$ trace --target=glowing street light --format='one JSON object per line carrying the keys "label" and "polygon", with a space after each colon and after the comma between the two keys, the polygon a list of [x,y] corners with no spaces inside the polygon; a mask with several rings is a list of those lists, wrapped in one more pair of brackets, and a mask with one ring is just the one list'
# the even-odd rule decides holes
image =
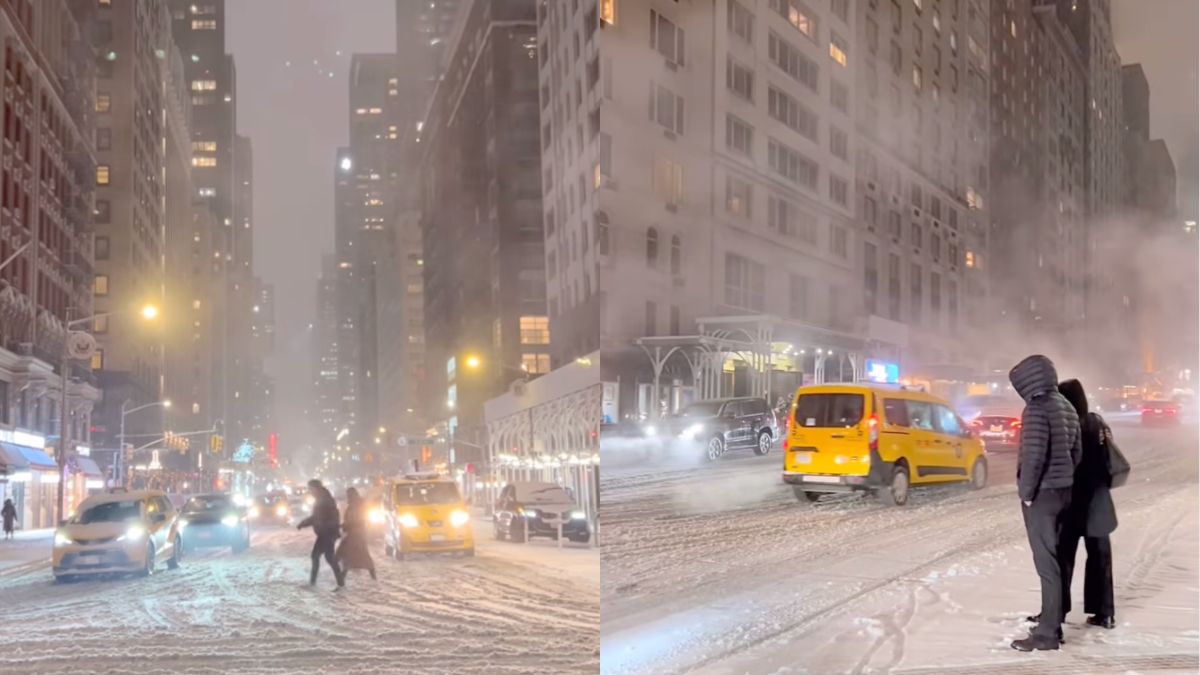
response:
{"label": "glowing street light", "polygon": [[475,369],[481,367],[481,359],[477,356],[472,355],[468,357],[465,362],[468,368]]}
{"label": "glowing street light", "polygon": [[141,309],[141,314],[144,319],[153,320],[157,318],[159,314],[159,310],[156,306],[148,304]]}

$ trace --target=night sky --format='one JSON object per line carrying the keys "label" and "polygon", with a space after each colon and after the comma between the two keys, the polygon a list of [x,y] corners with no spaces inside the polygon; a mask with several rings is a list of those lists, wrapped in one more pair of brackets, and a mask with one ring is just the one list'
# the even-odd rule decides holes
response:
{"label": "night sky", "polygon": [[[276,288],[277,351],[267,368],[276,377],[277,411],[285,445],[307,430],[304,411],[312,404],[310,340],[307,328],[315,316],[314,298],[321,253],[332,250],[333,217],[332,172],[335,149],[347,141],[347,70],[352,52],[392,51],[395,45],[394,4],[391,0],[237,0],[228,2],[228,47],[235,56],[238,70],[238,132],[253,139],[255,170],[256,270]],[[1197,170],[1197,0],[1114,0],[1114,23],[1122,62],[1142,62],[1151,87],[1151,134],[1166,140],[1179,171],[1181,206],[1195,214]]]}
{"label": "night sky", "polygon": [[348,143],[348,71],[351,53],[395,51],[394,0],[227,0],[227,49],[235,56],[237,71],[238,131],[252,139],[254,153],[255,267],[258,274],[276,287],[276,353],[266,366],[276,380],[276,406],[281,432],[281,450],[307,430],[304,411],[312,405],[311,354],[308,325],[314,320],[316,285],[322,253],[333,250],[333,172],[336,147]]}

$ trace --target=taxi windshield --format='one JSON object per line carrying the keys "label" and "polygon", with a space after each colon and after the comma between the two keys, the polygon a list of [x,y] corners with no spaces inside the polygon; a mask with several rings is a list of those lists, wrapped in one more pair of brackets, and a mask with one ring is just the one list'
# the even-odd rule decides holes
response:
{"label": "taxi windshield", "polygon": [[456,484],[449,482],[429,482],[396,485],[393,490],[393,500],[398,505],[446,504],[461,501]]}
{"label": "taxi windshield", "polygon": [[108,522],[122,522],[130,520],[136,520],[141,517],[139,501],[119,501],[102,503],[83,511],[75,517],[73,522],[77,524],[86,524]]}

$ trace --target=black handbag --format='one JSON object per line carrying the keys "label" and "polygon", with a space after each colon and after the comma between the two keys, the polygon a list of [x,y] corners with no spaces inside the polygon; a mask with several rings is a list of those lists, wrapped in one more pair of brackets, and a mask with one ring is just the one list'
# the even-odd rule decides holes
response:
{"label": "black handbag", "polygon": [[1109,480],[1109,488],[1115,488],[1120,487],[1126,484],[1132,467],[1114,440],[1109,426],[1101,420],[1101,441],[1106,451],[1106,463]]}

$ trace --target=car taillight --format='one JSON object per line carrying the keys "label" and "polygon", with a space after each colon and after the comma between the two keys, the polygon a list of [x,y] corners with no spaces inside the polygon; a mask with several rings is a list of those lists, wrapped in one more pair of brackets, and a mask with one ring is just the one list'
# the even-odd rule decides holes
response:
{"label": "car taillight", "polygon": [[1020,428],[1022,424],[1020,420],[1012,420],[1010,423],[1010,427],[1015,429],[1019,429]]}
{"label": "car taillight", "polygon": [[1152,409],[1148,407],[1143,407],[1142,412],[1144,414],[1148,414],[1152,412]]}
{"label": "car taillight", "polygon": [[876,416],[873,415],[868,421],[868,433],[869,449],[872,451],[877,451],[878,447],[879,429],[878,430],[879,423]]}
{"label": "car taillight", "polygon": [[790,432],[792,424],[791,414],[786,417],[785,430],[781,437],[781,450],[786,452],[788,448],[788,440],[790,437]]}

